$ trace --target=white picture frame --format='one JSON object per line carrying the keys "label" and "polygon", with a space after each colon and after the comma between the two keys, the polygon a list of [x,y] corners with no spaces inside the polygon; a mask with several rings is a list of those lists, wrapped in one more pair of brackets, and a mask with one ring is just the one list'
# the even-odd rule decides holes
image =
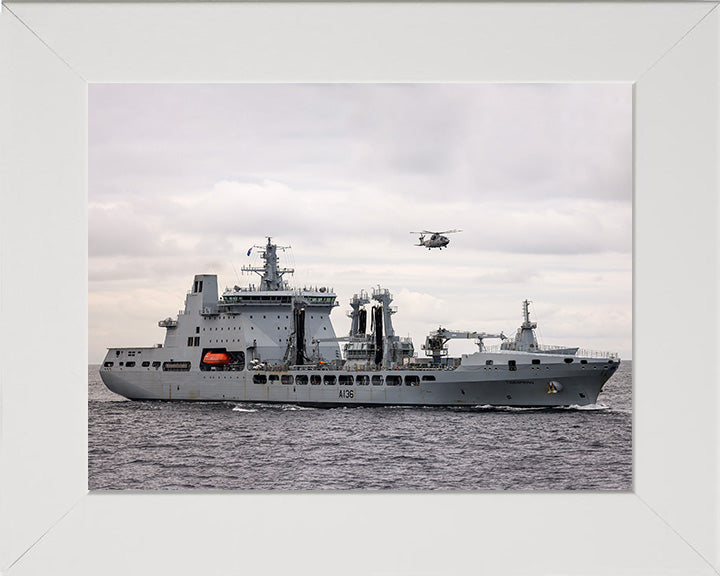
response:
{"label": "white picture frame", "polygon": [[[720,17],[716,2],[580,3],[355,3],[53,3],[7,2],[0,13],[0,393],[2,416],[0,488],[0,572],[14,576],[41,574],[211,574],[244,573],[373,574],[716,574],[720,569],[720,463],[718,357],[718,98]],[[87,492],[87,84],[93,82],[212,82],[321,81],[423,82],[518,81],[631,82],[635,85],[634,376],[634,490],[630,493],[269,493],[247,492],[211,493]]]}

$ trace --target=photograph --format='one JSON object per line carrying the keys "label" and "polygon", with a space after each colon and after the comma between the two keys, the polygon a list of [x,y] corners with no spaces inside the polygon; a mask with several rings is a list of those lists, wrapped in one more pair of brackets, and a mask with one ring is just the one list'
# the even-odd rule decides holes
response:
{"label": "photograph", "polygon": [[262,84],[96,84],[88,85],[88,473],[90,490],[596,490],[632,491],[633,93],[630,83]]}

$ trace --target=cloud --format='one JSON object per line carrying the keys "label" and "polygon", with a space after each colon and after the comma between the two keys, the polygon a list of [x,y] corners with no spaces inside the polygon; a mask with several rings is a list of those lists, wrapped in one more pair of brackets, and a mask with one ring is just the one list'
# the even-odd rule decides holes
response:
{"label": "cloud", "polygon": [[[255,275],[237,277],[249,247],[269,236],[294,248],[281,255],[283,265],[297,268],[293,285],[325,284],[335,287],[343,303],[357,290],[383,284],[397,296],[399,333],[411,332],[418,347],[430,327],[440,323],[457,329],[514,330],[521,299],[532,296],[547,309],[597,314],[577,319],[581,329],[598,343],[629,342],[631,301],[632,199],[631,88],[623,85],[298,85],[92,85],[89,100],[89,277],[91,298],[91,356],[97,360],[101,348],[142,335],[139,318],[111,313],[113,299],[128,307],[140,297],[148,304],[146,328],[175,311],[196,273],[218,273],[221,286],[257,280]],[[444,251],[420,249],[411,230],[461,228]],[[572,319],[558,313],[557,324],[574,336]],[[335,313],[339,333],[346,331],[345,320]]]}
{"label": "cloud", "polygon": [[477,282],[482,284],[489,283],[497,283],[501,284],[514,283],[525,283],[539,276],[539,272],[535,271],[518,269],[506,269],[493,271],[479,275],[475,279]]}

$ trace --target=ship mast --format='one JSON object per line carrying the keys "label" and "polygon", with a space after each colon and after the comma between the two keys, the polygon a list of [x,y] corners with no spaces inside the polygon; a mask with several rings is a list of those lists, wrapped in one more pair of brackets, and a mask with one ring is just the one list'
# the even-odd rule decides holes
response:
{"label": "ship mast", "polygon": [[524,349],[534,350],[538,348],[538,345],[534,330],[537,326],[537,322],[531,322],[529,314],[529,300],[523,300],[523,323],[517,332],[515,342],[522,345],[527,348],[520,348]]}
{"label": "ship mast", "polygon": [[285,250],[291,246],[283,247],[271,243],[271,237],[267,236],[267,245],[263,246],[252,246],[262,250],[261,255],[264,261],[264,266],[261,268],[257,267],[243,266],[241,271],[255,272],[261,275],[260,291],[277,291],[286,288],[286,284],[282,279],[282,275],[286,273],[294,273],[294,269],[288,268],[278,268],[278,261],[277,250]]}

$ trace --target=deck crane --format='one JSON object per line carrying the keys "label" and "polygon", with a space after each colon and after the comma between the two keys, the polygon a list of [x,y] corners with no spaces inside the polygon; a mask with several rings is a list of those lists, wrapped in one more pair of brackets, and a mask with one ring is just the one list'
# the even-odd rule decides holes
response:
{"label": "deck crane", "polygon": [[492,334],[485,332],[452,331],[440,327],[427,336],[423,348],[427,357],[432,357],[435,364],[440,363],[440,359],[448,354],[447,342],[451,339],[476,339],[475,343],[478,347],[480,352],[484,350],[483,340],[486,338],[498,338],[503,340],[507,338],[501,331],[500,334]]}

